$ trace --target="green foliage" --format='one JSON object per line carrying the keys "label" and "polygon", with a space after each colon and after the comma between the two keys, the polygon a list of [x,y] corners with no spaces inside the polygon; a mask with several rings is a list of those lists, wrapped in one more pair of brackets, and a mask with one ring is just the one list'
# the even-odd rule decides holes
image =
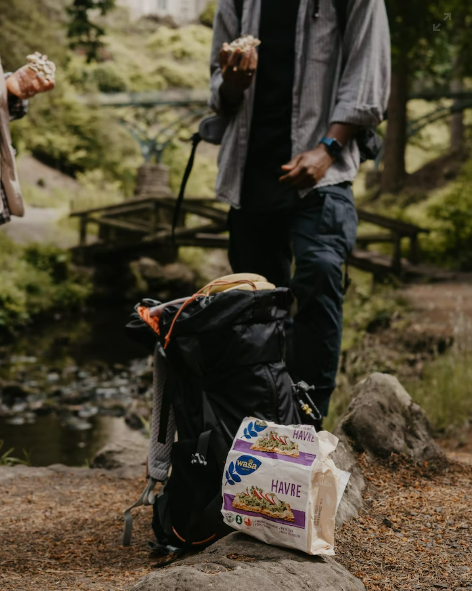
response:
{"label": "green foliage", "polygon": [[128,134],[113,117],[112,113],[85,105],[77,99],[70,84],[62,79],[53,92],[35,97],[28,116],[12,125],[14,142],[20,150],[30,151],[34,156],[57,169],[72,175],[94,170],[99,166],[107,178],[114,181],[119,180],[125,193],[130,194],[134,183],[135,169],[141,161],[139,148]]}
{"label": "green foliage", "polygon": [[36,51],[45,53],[60,66],[64,66],[67,60],[67,52],[65,48],[65,19],[64,4],[62,0],[0,0],[0,22],[1,26],[0,43],[0,54],[5,71],[14,71],[25,64],[27,55]]}
{"label": "green foliage", "polygon": [[77,178],[80,184],[80,188],[72,202],[72,210],[76,211],[115,204],[123,201],[123,194],[121,188],[121,184],[117,181],[112,181],[108,180],[103,170],[98,168],[84,173],[78,173]]}
{"label": "green foliage", "polygon": [[438,251],[457,267],[464,271],[472,271],[472,162],[469,161],[460,179],[444,197],[440,202],[430,206],[430,215],[440,222],[440,227],[438,231],[439,238]]}
{"label": "green foliage", "polygon": [[200,16],[200,22],[204,25],[211,28],[213,27],[214,18],[216,10],[217,5],[217,1],[211,1],[207,3],[206,8]]}
{"label": "green foliage", "polygon": [[[15,49],[13,58],[4,39],[4,23],[0,40],[0,51],[4,60],[16,67],[23,65],[27,53],[36,50],[42,51],[58,62],[57,85],[53,92],[38,96],[31,102],[28,117],[12,124],[14,145],[21,152],[26,150],[42,161],[74,177],[95,175],[98,170],[101,177],[95,191],[97,201],[108,201],[111,193],[129,196],[133,193],[136,171],[143,159],[139,146],[117,119],[124,113],[88,105],[78,99],[78,94],[92,94],[96,92],[137,92],[173,88],[207,88],[209,80],[208,65],[212,33],[210,29],[200,25],[190,25],[176,30],[146,19],[130,24],[125,11],[118,8],[107,15],[94,17],[94,21],[107,31],[105,61],[89,64],[84,56],[69,51],[66,36],[66,14],[62,0],[19,0],[12,3],[8,0],[0,0],[0,14],[7,14],[6,38]],[[177,142],[177,147],[165,160],[170,163],[173,186],[177,186],[183,163],[177,159],[186,157],[186,147]],[[202,158],[199,170],[205,170],[202,193],[211,194],[216,167],[212,161]],[[93,206],[93,190],[88,182],[87,191],[82,191],[78,201],[87,201]],[[90,2],[76,3],[70,9],[86,9]],[[35,203],[41,202],[41,195],[37,190],[30,200]],[[118,190],[110,187],[118,182]],[[107,8],[99,4],[97,9]]]}
{"label": "green foliage", "polygon": [[102,16],[114,8],[115,0],[73,0],[72,4],[65,9],[70,19],[67,34],[69,40],[69,44],[72,49],[79,49],[84,50],[88,64],[89,63],[98,59],[98,51],[104,47],[102,39],[105,33],[104,28],[90,21],[89,14],[92,11],[99,11]]}
{"label": "green foliage", "polygon": [[0,466],[7,466],[20,465],[18,464],[29,466],[31,465],[31,453],[23,449],[24,459],[20,459],[12,456],[11,454],[14,452],[14,447],[2,453],[2,450],[4,446],[4,441],[0,439]]}
{"label": "green foliage", "polygon": [[[213,197],[215,192],[214,187],[217,170],[216,153],[211,157],[206,156],[197,152],[192,173],[187,185],[186,194],[195,197]],[[170,185],[173,192],[177,195],[190,153],[191,148],[189,143],[176,139],[168,147],[164,153],[163,158],[164,163],[168,165],[170,169]]]}
{"label": "green foliage", "polygon": [[[462,0],[453,0],[446,6],[439,0],[386,0],[392,43],[392,66],[395,71],[406,71],[420,78],[428,78],[431,82],[431,75],[440,78],[439,82],[443,84],[450,74],[452,67],[452,56],[459,45],[461,55],[470,45],[470,24],[472,17],[472,6]],[[452,20],[445,20],[445,12],[452,14]],[[434,30],[433,25],[440,26],[439,30]]]}
{"label": "green foliage", "polygon": [[121,74],[116,66],[110,63],[105,63],[96,68],[93,72],[91,77],[100,92],[107,93],[123,92],[127,90],[128,86],[127,82]]}
{"label": "green foliage", "polygon": [[36,315],[49,311],[55,311],[63,309],[72,309],[80,307],[91,294],[91,284],[81,276],[71,264],[68,252],[51,245],[29,245],[24,247],[14,243],[3,234],[0,234],[0,265],[2,269],[2,280],[0,284],[0,329],[11,329],[28,323]]}
{"label": "green foliage", "polygon": [[155,72],[160,75],[165,82],[165,87],[184,88],[205,88],[209,83],[209,69],[208,65],[210,52],[212,33],[208,28],[197,25],[191,25],[178,29],[172,29],[162,26],[148,39],[147,48],[156,61]]}

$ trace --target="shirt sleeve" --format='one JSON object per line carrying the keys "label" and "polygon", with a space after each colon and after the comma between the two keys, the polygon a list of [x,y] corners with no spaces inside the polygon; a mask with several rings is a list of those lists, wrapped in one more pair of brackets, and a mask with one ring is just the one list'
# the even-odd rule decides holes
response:
{"label": "shirt sleeve", "polygon": [[[8,93],[8,107],[9,111],[10,121],[17,120],[23,118],[27,114],[28,110],[28,104],[29,104],[27,100],[23,100],[16,96]],[[12,73],[5,73],[5,79],[12,75]]]}
{"label": "shirt sleeve", "polygon": [[338,89],[335,108],[331,118],[331,123],[348,123],[360,126],[377,126],[382,120],[387,107],[390,91],[390,74],[391,70],[390,57],[390,36],[387,15],[384,0],[349,0],[347,7],[347,19],[343,42],[343,71]]}
{"label": "shirt sleeve", "polygon": [[236,13],[235,4],[234,0],[219,0],[215,15],[213,30],[213,39],[210,66],[211,77],[210,84],[210,96],[209,105],[216,113],[227,116],[233,114],[225,110],[220,94],[220,87],[223,81],[220,65],[220,54],[221,48],[224,42],[231,42],[240,36],[241,32],[241,24]]}

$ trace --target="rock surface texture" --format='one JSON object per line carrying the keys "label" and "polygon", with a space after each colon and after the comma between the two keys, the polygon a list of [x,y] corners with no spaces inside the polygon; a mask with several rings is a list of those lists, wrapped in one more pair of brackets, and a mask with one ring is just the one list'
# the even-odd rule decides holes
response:
{"label": "rock surface texture", "polygon": [[120,469],[125,473],[130,475],[137,474],[141,475],[145,473],[145,468],[148,451],[149,441],[139,431],[131,431],[125,437],[116,442],[108,444],[97,453],[90,467],[108,470],[115,470]]}
{"label": "rock surface texture", "polygon": [[355,451],[361,452],[365,451],[374,456],[386,458],[393,453],[406,456],[417,462],[423,462],[442,453],[432,436],[430,426],[425,414],[413,400],[395,377],[385,374],[375,373],[359,383],[353,390],[353,399],[337,430],[336,435],[346,436]]}
{"label": "rock surface texture", "polygon": [[214,591],[246,591],[251,588],[260,591],[299,591],[303,589],[330,591],[366,591],[363,583],[352,575],[332,558],[311,557],[301,553],[266,545],[241,533],[233,533],[213,545],[202,553],[150,574],[139,581],[130,591],[195,591],[212,589]]}

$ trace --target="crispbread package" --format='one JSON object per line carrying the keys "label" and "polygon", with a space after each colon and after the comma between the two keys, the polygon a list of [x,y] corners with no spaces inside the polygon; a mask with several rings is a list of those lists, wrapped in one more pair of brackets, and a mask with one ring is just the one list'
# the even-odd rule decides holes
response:
{"label": "crispbread package", "polygon": [[312,555],[333,555],[336,512],[350,475],[338,469],[328,455],[336,449],[338,438],[325,431],[317,433],[313,426],[303,425],[284,426],[247,417],[241,424],[228,456],[224,471],[222,512],[225,523],[234,528],[270,544],[298,549]]}

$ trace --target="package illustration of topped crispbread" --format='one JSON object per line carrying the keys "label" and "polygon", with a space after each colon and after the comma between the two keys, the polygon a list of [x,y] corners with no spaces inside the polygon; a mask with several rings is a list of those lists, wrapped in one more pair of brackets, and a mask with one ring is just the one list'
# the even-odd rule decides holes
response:
{"label": "package illustration of topped crispbread", "polygon": [[325,431],[317,433],[313,427],[308,425],[296,425],[284,426],[247,417],[241,424],[227,459],[223,481],[223,518],[228,525],[270,544],[295,548],[311,554],[334,555],[334,534],[336,512],[350,475],[338,469],[328,455],[335,450],[338,440],[335,436]]}

